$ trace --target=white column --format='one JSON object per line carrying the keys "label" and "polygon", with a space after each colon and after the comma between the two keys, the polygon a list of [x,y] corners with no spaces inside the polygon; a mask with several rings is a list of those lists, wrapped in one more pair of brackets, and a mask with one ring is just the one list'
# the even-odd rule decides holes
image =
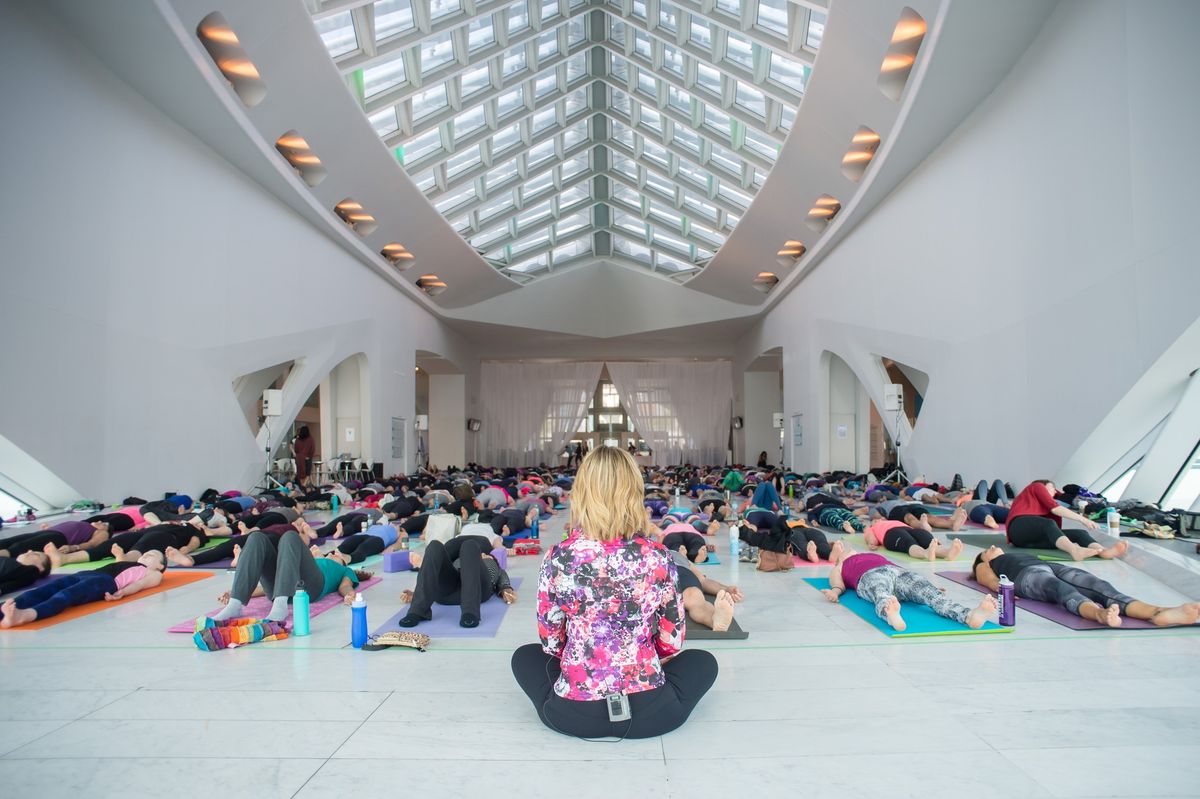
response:
{"label": "white column", "polygon": [[466,461],[466,407],[465,376],[452,374],[432,374],[429,380],[429,462],[443,468],[451,464],[462,466]]}

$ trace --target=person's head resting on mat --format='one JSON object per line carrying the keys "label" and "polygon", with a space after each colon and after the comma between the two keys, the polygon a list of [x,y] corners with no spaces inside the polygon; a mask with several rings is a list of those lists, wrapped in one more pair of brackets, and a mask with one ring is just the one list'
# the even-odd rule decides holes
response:
{"label": "person's head resting on mat", "polygon": [[644,503],[644,485],[640,471],[633,457],[626,450],[616,447],[600,446],[588,453],[579,467],[573,487],[569,529],[581,531],[586,538],[602,541],[612,541],[622,538],[627,539],[645,531],[647,520]]}
{"label": "person's head resting on mat", "polygon": [[972,564],[971,573],[972,578],[979,582],[983,582],[981,576],[980,567],[985,566],[984,576],[988,575],[995,576],[988,564],[995,558],[1004,554],[1004,550],[1000,547],[996,545],[991,545],[985,550],[979,553]]}
{"label": "person's head resting on mat", "polygon": [[51,570],[51,564],[49,556],[43,552],[37,551],[28,551],[18,555],[15,561],[24,566],[32,566],[36,568],[43,577],[48,575]]}
{"label": "person's head resting on mat", "polygon": [[145,567],[150,571],[164,572],[166,567],[165,559],[163,553],[157,550],[150,550],[141,555],[136,562]]}

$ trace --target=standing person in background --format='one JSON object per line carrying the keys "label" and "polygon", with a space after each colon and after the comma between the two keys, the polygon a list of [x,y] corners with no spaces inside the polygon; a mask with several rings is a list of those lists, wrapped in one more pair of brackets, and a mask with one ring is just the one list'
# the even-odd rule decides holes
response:
{"label": "standing person in background", "polygon": [[660,735],[680,727],[717,678],[717,662],[710,653],[700,650],[682,651],[685,632],[685,611],[677,586],[677,567],[667,551],[645,538],[644,482],[633,458],[621,448],[601,446],[584,458],[573,487],[569,536],[550,550],[540,569],[537,608],[540,643],[520,647],[511,658],[514,676],[533,704],[542,723],[563,734],[586,738],[646,738]]}
{"label": "standing person in background", "polygon": [[292,446],[296,464],[296,480],[298,484],[305,485],[309,483],[312,465],[315,454],[315,439],[313,439],[307,426],[301,426],[297,436],[294,440]]}

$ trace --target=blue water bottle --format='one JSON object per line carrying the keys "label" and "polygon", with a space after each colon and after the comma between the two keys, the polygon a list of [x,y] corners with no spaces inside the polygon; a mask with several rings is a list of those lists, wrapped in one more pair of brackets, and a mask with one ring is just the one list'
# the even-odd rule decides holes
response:
{"label": "blue water bottle", "polygon": [[998,621],[1001,626],[1011,627],[1015,625],[1016,610],[1015,599],[1015,588],[1014,583],[1002,573],[999,577],[999,596],[1000,604]]}
{"label": "blue water bottle", "polygon": [[360,649],[368,640],[367,623],[367,605],[361,592],[356,594],[355,599],[351,606],[352,610],[352,627],[351,631],[353,648]]}
{"label": "blue water bottle", "polygon": [[296,636],[306,636],[310,634],[310,599],[302,581],[298,586],[292,600],[293,624],[292,634]]}

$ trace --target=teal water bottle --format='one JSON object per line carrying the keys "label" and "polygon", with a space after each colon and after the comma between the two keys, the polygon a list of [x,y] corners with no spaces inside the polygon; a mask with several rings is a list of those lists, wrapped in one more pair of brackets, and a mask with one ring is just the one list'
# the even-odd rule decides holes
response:
{"label": "teal water bottle", "polygon": [[293,635],[298,636],[306,636],[310,634],[310,598],[304,587],[303,581],[298,586],[293,598]]}
{"label": "teal water bottle", "polygon": [[335,516],[338,512],[339,504],[339,499],[338,494],[334,493],[331,498],[331,511]]}

